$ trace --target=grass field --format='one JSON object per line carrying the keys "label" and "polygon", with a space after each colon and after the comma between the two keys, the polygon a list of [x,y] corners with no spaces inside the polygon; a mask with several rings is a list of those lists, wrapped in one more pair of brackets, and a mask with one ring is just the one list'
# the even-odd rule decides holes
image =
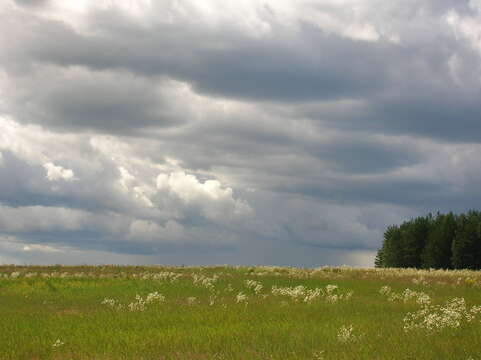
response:
{"label": "grass field", "polygon": [[481,359],[481,273],[466,271],[420,271],[415,270],[331,268],[305,269],[270,267],[161,267],[84,266],[78,267],[56,266],[43,267],[0,266],[0,359],[314,359]]}

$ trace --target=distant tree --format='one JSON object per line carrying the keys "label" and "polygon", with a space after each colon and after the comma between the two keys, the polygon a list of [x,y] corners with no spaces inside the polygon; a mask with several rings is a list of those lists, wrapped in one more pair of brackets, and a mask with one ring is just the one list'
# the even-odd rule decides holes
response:
{"label": "distant tree", "polygon": [[452,247],[457,228],[457,223],[455,215],[451,212],[445,215],[438,213],[432,224],[431,230],[429,233],[423,255],[423,268],[449,269],[452,268],[451,257],[452,259]]}
{"label": "distant tree", "polygon": [[377,260],[379,264],[379,267],[401,267],[402,255],[401,232],[398,226],[393,225],[393,226],[388,227],[384,234],[384,239],[382,248],[378,252]]}
{"label": "distant tree", "polygon": [[422,264],[422,255],[430,231],[431,223],[431,217],[419,217],[401,225],[402,241],[402,258],[400,266],[403,267],[407,267],[420,268]]}
{"label": "distant tree", "polygon": [[481,214],[476,211],[471,211],[466,215],[460,215],[457,224],[458,229],[452,245],[452,264],[454,268],[459,269],[467,268],[468,269],[481,269]]}
{"label": "distant tree", "polygon": [[434,218],[431,214],[406,221],[399,225],[390,225],[384,233],[383,243],[376,256],[375,267],[399,267],[457,269],[467,268],[472,269],[481,269],[481,212],[472,210],[465,214],[456,215],[452,213],[444,214],[438,213]]}
{"label": "distant tree", "polygon": [[381,247],[377,252],[376,256],[374,261],[375,267],[379,268],[381,267],[385,267],[384,251],[384,247]]}

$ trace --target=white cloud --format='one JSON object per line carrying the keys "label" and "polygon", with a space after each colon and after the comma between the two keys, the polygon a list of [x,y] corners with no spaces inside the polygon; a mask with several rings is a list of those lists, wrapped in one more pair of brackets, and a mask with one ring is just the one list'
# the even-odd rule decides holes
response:
{"label": "white cloud", "polygon": [[85,141],[85,136],[72,133],[65,133],[59,134],[37,125],[28,125],[22,124],[10,117],[4,117],[0,116],[0,150],[11,152],[16,156],[30,164],[37,164],[43,166],[43,164],[51,162],[54,163],[70,158],[84,158],[79,155],[79,148]]}
{"label": "white cloud", "polygon": [[27,252],[41,252],[50,253],[59,253],[63,252],[63,250],[50,246],[46,245],[34,244],[27,244],[29,245],[24,245],[22,249]]}
{"label": "white cloud", "polygon": [[[23,234],[45,234],[87,232],[102,238],[109,243],[135,244],[150,243],[174,245],[192,243],[216,245],[234,241],[235,237],[227,235],[222,238],[209,229],[210,225],[221,226],[223,234],[229,228],[241,226],[241,220],[247,220],[254,210],[243,200],[235,197],[232,187],[225,186],[210,172],[211,179],[201,182],[195,174],[187,174],[180,161],[170,158],[158,164],[142,154],[145,142],[128,142],[119,137],[88,134],[76,137],[68,133],[53,133],[39,126],[22,125],[12,120],[0,119],[0,124],[5,129],[0,134],[0,150],[9,152],[8,177],[0,178],[0,186],[11,188],[15,197],[27,194],[27,206],[0,205],[0,228],[5,232]],[[61,243],[82,248],[82,243],[75,237],[55,240]],[[46,206],[42,201],[35,203],[37,198],[60,204],[60,206]],[[16,174],[16,166],[22,166],[29,176]],[[184,226],[181,221],[191,221],[195,220],[195,226]],[[163,184],[159,171],[166,174]]]}
{"label": "white cloud", "polygon": [[[51,0],[48,7],[37,11],[37,15],[44,18],[64,22],[75,28],[77,32],[93,35],[99,32],[96,28],[90,26],[89,16],[97,12],[104,13],[115,12],[122,15],[125,22],[143,29],[148,29],[155,25],[164,24],[164,25],[181,24],[215,30],[222,28],[231,29],[249,37],[258,38],[273,36],[274,28],[281,26],[296,29],[306,23],[320,28],[325,31],[337,34],[349,38],[365,41],[377,41],[381,37],[376,24],[369,22],[370,10],[374,7],[380,10],[379,4],[363,1],[298,1],[294,2],[287,0],[266,1],[262,0],[241,0],[233,2],[218,0],[203,1],[189,0],[170,0],[159,2],[144,0],[131,1],[127,0],[98,0],[94,1],[80,0],[72,2],[57,0]],[[385,28],[383,35],[388,40],[394,35],[387,33]]]}
{"label": "white cloud", "polygon": [[445,17],[446,21],[455,33],[456,37],[461,38],[467,40],[474,50],[478,51],[481,57],[481,29],[480,25],[481,19],[481,12],[478,11],[477,16],[469,15],[460,15],[456,10],[452,9],[446,13]]}
{"label": "white cloud", "polygon": [[47,172],[46,176],[48,180],[53,181],[63,180],[67,181],[71,181],[76,180],[74,176],[74,172],[70,169],[66,169],[61,166],[57,166],[50,162],[43,164],[43,166]]}
{"label": "white cloud", "polygon": [[229,187],[223,187],[218,180],[207,180],[202,183],[193,175],[181,171],[168,174],[158,174],[156,181],[157,188],[161,191],[166,191],[176,196],[182,200],[184,204],[198,206],[206,218],[222,221],[236,216],[243,217],[252,215],[253,211],[245,201],[233,198],[233,190]]}

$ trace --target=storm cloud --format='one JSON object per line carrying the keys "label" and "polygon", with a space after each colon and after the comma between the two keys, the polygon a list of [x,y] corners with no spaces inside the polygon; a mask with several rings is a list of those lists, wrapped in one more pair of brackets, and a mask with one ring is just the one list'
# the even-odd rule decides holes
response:
{"label": "storm cloud", "polygon": [[271,264],[307,266],[343,264],[371,266],[385,227],[431,211],[464,211],[477,207],[481,199],[481,4],[478,0],[374,1],[216,1],[87,1],[79,2],[6,0],[0,7],[0,262],[65,263]]}

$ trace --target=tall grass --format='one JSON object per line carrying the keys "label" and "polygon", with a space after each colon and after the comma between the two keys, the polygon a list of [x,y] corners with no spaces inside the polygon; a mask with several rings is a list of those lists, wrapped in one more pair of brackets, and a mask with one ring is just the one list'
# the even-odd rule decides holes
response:
{"label": "tall grass", "polygon": [[[269,267],[123,267],[115,266],[93,267],[27,267],[1,266],[0,274],[0,359],[399,359],[481,359],[481,307],[481,274],[477,272],[419,271],[415,270],[330,268],[304,269]],[[444,327],[404,329],[407,315],[425,309],[430,315],[436,306],[442,307],[453,298],[464,299],[466,315],[458,308],[451,319],[460,320]],[[379,291],[384,286],[389,286],[389,293]],[[472,320],[462,317],[472,313]]]}

